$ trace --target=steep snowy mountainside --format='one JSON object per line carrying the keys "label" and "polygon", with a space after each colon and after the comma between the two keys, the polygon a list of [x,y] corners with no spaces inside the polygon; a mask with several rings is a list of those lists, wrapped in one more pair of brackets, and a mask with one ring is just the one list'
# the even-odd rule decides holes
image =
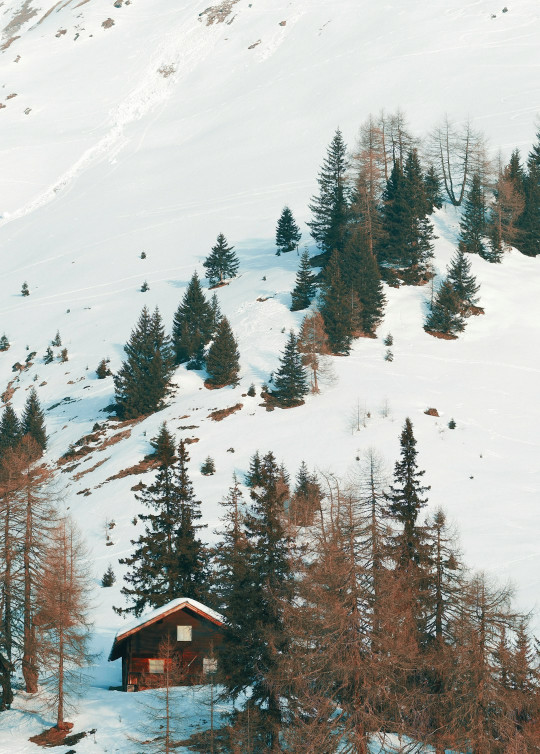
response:
{"label": "steep snowy mountainside", "polygon": [[[99,422],[103,433],[80,443],[89,450],[61,465],[59,476],[67,486],[65,504],[79,521],[92,547],[96,582],[111,561],[119,580],[113,589],[101,590],[96,614],[97,642],[105,651],[121,621],[110,608],[121,603],[119,558],[131,551],[130,541],[141,530],[131,522],[140,509],[132,489],[143,477],[127,472],[150,452],[149,442],[165,419],[178,436],[192,439],[190,469],[210,533],[218,524],[218,503],[235,472],[242,476],[254,451],[272,449],[294,474],[302,458],[322,471],[350,474],[366,447],[377,447],[392,468],[404,417],[412,419],[433,508],[441,504],[460,527],[467,563],[517,583],[521,607],[532,608],[538,596],[540,505],[538,376],[540,361],[537,345],[540,296],[538,261],[511,251],[498,266],[473,258],[486,316],[471,318],[457,342],[432,339],[421,329],[429,293],[426,288],[387,289],[388,308],[377,339],[358,340],[350,357],[333,359],[335,380],[299,409],[266,412],[259,398],[244,395],[252,381],[259,389],[276,367],[289,327],[298,328],[303,314],[288,311],[298,257],[274,255],[274,224],[287,202],[300,222],[309,219],[308,204],[326,145],[339,124],[352,149],[359,125],[369,113],[401,107],[420,136],[446,112],[459,119],[468,115],[487,134],[494,149],[530,148],[540,103],[540,6],[537,0],[518,0],[504,13],[496,0],[455,0],[364,2],[357,0],[238,0],[222,23],[208,23],[207,3],[190,0],[73,1],[4,0],[0,14],[4,35],[0,61],[0,253],[1,257],[0,326],[13,345],[0,356],[0,389],[17,377],[11,366],[36,350],[32,365],[14,382],[13,406],[20,412],[31,384],[36,386],[46,414],[50,443],[47,458],[53,464]],[[124,345],[143,305],[159,306],[168,327],[194,269],[198,268],[221,231],[240,253],[240,276],[217,294],[239,340],[242,372],[239,388],[206,391],[201,373],[177,369],[175,397],[167,409],[134,425],[117,426],[103,410],[114,400],[112,379],[96,380],[95,367],[106,356],[114,372],[121,364]],[[448,206],[436,215],[436,268],[441,275],[455,248],[459,215]],[[58,329],[70,360],[44,365],[42,355]],[[358,403],[370,413],[366,428],[352,433],[350,416]],[[119,670],[106,664],[96,670],[96,685],[116,684]],[[216,460],[217,475],[204,478],[198,468],[208,454]],[[394,334],[394,362],[385,362],[382,336]],[[209,414],[241,403],[242,408],[218,423]],[[108,546],[103,525],[115,520]],[[437,407],[441,418],[424,415],[428,407]],[[25,279],[32,294],[19,296]],[[302,244],[311,240],[304,224]]]}

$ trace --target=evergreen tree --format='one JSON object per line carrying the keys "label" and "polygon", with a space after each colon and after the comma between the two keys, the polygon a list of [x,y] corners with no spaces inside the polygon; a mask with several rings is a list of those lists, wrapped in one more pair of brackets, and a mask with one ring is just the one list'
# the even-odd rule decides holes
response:
{"label": "evergreen tree", "polygon": [[428,213],[431,214],[436,209],[441,209],[443,204],[442,185],[440,179],[434,166],[432,164],[428,169],[424,177],[424,184],[427,202],[428,202]]}
{"label": "evergreen tree", "polygon": [[173,361],[169,339],[165,335],[160,314],[157,307],[151,316],[146,306],[142,311],[137,324],[124,348],[127,357],[114,379],[117,415],[124,419],[130,419],[159,410],[163,405],[173,368]]}
{"label": "evergreen tree", "polygon": [[354,301],[352,295],[352,289],[347,287],[342,277],[339,265],[338,253],[334,251],[324,272],[322,298],[320,311],[323,318],[329,346],[333,353],[349,353],[354,329],[354,325],[357,315],[353,308]]}
{"label": "evergreen tree", "polygon": [[201,474],[206,476],[214,474],[216,470],[215,467],[215,463],[211,456],[207,456],[204,462],[200,468]]}
{"label": "evergreen tree", "polygon": [[22,438],[22,429],[18,418],[12,406],[8,403],[5,407],[0,420],[0,456],[3,455],[8,448],[14,448],[18,445]]}
{"label": "evergreen tree", "polygon": [[110,563],[108,567],[103,575],[101,581],[101,586],[106,588],[111,587],[116,581],[116,577]]}
{"label": "evergreen tree", "polygon": [[29,435],[36,443],[43,453],[47,444],[47,440],[44,417],[35,388],[32,387],[27,398],[23,412],[21,425],[22,435]]}
{"label": "evergreen tree", "polygon": [[53,362],[54,358],[54,354],[50,346],[48,346],[46,350],[45,354],[43,358],[45,364],[49,364]]}
{"label": "evergreen tree", "polygon": [[257,450],[250,460],[250,466],[245,478],[244,482],[247,487],[258,487],[262,482],[262,460],[258,451]]}
{"label": "evergreen tree", "polygon": [[274,383],[275,387],[272,392],[272,396],[277,399],[280,405],[288,407],[300,405],[304,402],[303,398],[309,391],[305,370],[302,364],[302,359],[297,347],[297,340],[293,331],[290,331],[289,337],[284,351],[280,360],[280,364],[274,378]]}
{"label": "evergreen tree", "polygon": [[30,293],[28,285],[26,281],[22,283],[21,294],[24,297],[26,297],[30,295]]}
{"label": "evergreen tree", "polygon": [[292,296],[291,311],[296,311],[308,308],[316,292],[315,277],[311,271],[309,253],[307,247],[302,253],[294,287],[291,296]]}
{"label": "evergreen tree", "polygon": [[293,215],[289,207],[285,206],[283,209],[276,228],[276,239],[277,255],[295,250],[298,246],[301,236],[300,230],[294,219]]}
{"label": "evergreen tree", "polygon": [[189,456],[182,440],[180,444],[177,459],[172,456],[172,439],[166,428],[162,427],[155,445],[160,447],[160,464],[154,481],[135,498],[151,509],[151,513],[139,515],[139,519],[146,522],[145,533],[131,543],[136,546],[133,554],[118,561],[131,569],[124,578],[127,586],[122,587],[121,592],[132,604],[126,608],[114,608],[120,614],[131,613],[137,617],[148,607],[159,607],[178,597],[192,598],[204,601],[208,590],[205,578],[206,574],[207,558],[205,547],[197,536],[197,530],[203,527],[196,523],[201,517],[200,502],[196,501],[187,472]]}
{"label": "evergreen tree", "polygon": [[226,238],[221,232],[217,238],[216,245],[212,247],[211,252],[203,264],[207,271],[206,276],[211,287],[223,282],[224,279],[236,277],[239,265],[237,255],[233,252],[234,247],[229,247]]}
{"label": "evergreen tree", "polygon": [[109,360],[105,358],[101,360],[96,369],[96,375],[99,380],[104,379],[112,374],[108,366]]}
{"label": "evergreen tree", "polygon": [[172,334],[172,338],[177,364],[188,362],[188,367],[199,369],[203,368],[204,358],[204,349],[213,336],[215,313],[205,297],[197,273],[194,272],[183,297],[174,316]]}
{"label": "evergreen tree", "polygon": [[460,223],[460,238],[459,247],[464,251],[471,253],[476,253],[486,259],[488,255],[487,250],[483,239],[486,232],[486,213],[485,200],[480,175],[476,172],[472,177],[470,187],[465,200],[462,217]]}
{"label": "evergreen tree", "polygon": [[222,316],[221,310],[219,305],[219,301],[216,293],[214,293],[210,301],[210,307],[212,315],[212,337],[214,337],[217,332],[219,324],[221,320]]}
{"label": "evergreen tree", "polygon": [[0,339],[0,352],[3,352],[9,350],[10,346],[10,342],[5,334],[4,333]]}
{"label": "evergreen tree", "polygon": [[478,303],[478,298],[477,294],[480,287],[471,271],[471,262],[462,249],[458,249],[455,253],[451,261],[447,271],[447,280],[461,303],[461,309],[465,312]]}
{"label": "evergreen tree", "polygon": [[53,346],[58,347],[62,346],[62,342],[59,330],[57,330],[55,337],[51,342],[52,347]]}
{"label": "evergreen tree", "polygon": [[220,321],[215,338],[208,352],[206,363],[206,368],[210,376],[207,382],[216,387],[221,387],[232,384],[236,384],[238,380],[239,366],[239,356],[237,343],[227,318],[223,316]]}
{"label": "evergreen tree", "polygon": [[346,186],[347,156],[347,149],[341,132],[338,128],[327,150],[327,155],[324,161],[318,177],[319,191],[318,195],[312,198],[312,203],[308,206],[313,216],[312,222],[307,223],[311,230],[312,236],[323,253],[323,259],[326,264],[332,250],[342,251],[344,246],[349,210],[349,193]]}
{"label": "evergreen tree", "polygon": [[394,546],[397,555],[396,562],[401,566],[406,567],[410,564],[418,564],[425,559],[425,548],[424,535],[417,523],[419,512],[427,505],[427,500],[423,496],[431,487],[421,485],[421,479],[426,471],[418,470],[416,442],[411,421],[407,418],[400,438],[401,454],[401,459],[395,463],[393,483],[387,496],[387,512],[390,517],[403,527],[402,532],[398,534]]}
{"label": "evergreen tree", "polygon": [[430,332],[436,332],[452,336],[464,330],[465,326],[462,313],[462,302],[452,287],[452,283],[448,280],[444,280],[437,292],[433,305],[426,319],[425,329]]}
{"label": "evergreen tree", "polygon": [[173,466],[177,459],[174,437],[168,429],[166,422],[163,422],[156,437],[150,440],[150,444],[153,450],[152,457],[159,461],[160,466],[169,467]]}
{"label": "evergreen tree", "polygon": [[540,130],[537,135],[537,142],[533,147],[529,155],[527,163],[527,173],[524,184],[524,208],[518,223],[519,234],[517,244],[520,251],[529,256],[535,256],[540,254]]}
{"label": "evergreen tree", "polygon": [[372,336],[383,315],[385,301],[379,268],[376,260],[369,250],[369,242],[363,231],[358,228],[348,240],[340,260],[340,266],[342,278],[348,280],[351,286],[357,295],[361,306],[358,313],[358,319],[361,331]]}

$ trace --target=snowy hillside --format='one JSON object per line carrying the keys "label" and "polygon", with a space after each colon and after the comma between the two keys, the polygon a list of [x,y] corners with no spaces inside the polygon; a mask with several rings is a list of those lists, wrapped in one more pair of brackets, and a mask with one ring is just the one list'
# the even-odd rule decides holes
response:
{"label": "snowy hillside", "polygon": [[[349,358],[333,358],[335,379],[298,409],[266,411],[258,395],[276,365],[290,328],[298,328],[304,313],[288,311],[298,257],[274,255],[274,227],[284,203],[304,222],[326,145],[339,124],[352,150],[359,126],[369,113],[402,108],[415,132],[425,135],[447,110],[456,120],[469,116],[506,158],[515,146],[528,153],[540,104],[540,5],[537,0],[515,0],[503,14],[499,0],[366,1],[362,0],[230,0],[213,9],[196,0],[16,0],[0,2],[2,34],[0,62],[0,252],[2,263],[0,334],[6,332],[12,347],[0,356],[0,390],[16,377],[11,366],[35,350],[36,356],[13,385],[13,407],[20,412],[31,384],[37,386],[50,437],[47,459],[52,465],[98,423],[104,432],[84,442],[90,452],[59,467],[67,507],[82,527],[92,552],[96,585],[110,562],[118,578],[115,588],[96,591],[96,647],[103,652],[79,725],[94,728],[109,703],[105,689],[118,683],[120,669],[105,660],[121,620],[111,608],[122,603],[119,558],[129,553],[138,530],[131,522],[140,509],[132,489],[144,476],[121,473],[142,461],[163,420],[178,438],[197,438],[189,447],[194,488],[202,501],[208,538],[218,525],[219,503],[235,471],[242,478],[254,450],[273,450],[294,474],[302,460],[323,472],[351,473],[362,450],[374,446],[393,468],[404,418],[411,416],[433,508],[442,505],[459,528],[467,563],[517,585],[519,606],[530,610],[538,601],[540,562],[540,434],[538,321],[540,314],[539,261],[512,250],[498,266],[473,258],[485,316],[472,318],[457,341],[433,339],[422,328],[429,291],[421,286],[387,290],[388,305],[378,339],[358,339]],[[240,276],[217,294],[240,344],[241,376],[239,387],[207,391],[202,373],[177,368],[175,397],[165,410],[130,426],[119,426],[102,410],[113,402],[113,379],[97,380],[94,369],[105,356],[114,372],[121,365],[124,344],[143,306],[158,306],[168,327],[194,269],[198,269],[221,231],[240,254]],[[44,726],[15,712],[0,715],[0,753],[38,750],[25,739]],[[447,206],[436,214],[436,269],[442,274],[456,246],[459,215]],[[78,745],[77,752],[125,751],[113,719],[98,732],[97,743]],[[69,354],[68,363],[43,364],[43,353],[58,329]],[[366,427],[352,432],[350,417],[358,403],[370,413]],[[217,474],[205,478],[198,470],[208,454],[215,459]],[[385,362],[382,338],[392,332],[394,362]],[[221,422],[211,419],[212,410],[242,406]],[[110,544],[106,543],[105,521],[115,521]],[[135,716],[135,702],[130,699],[121,715]],[[258,389],[256,398],[244,395],[252,381]],[[302,241],[315,250],[305,224]],[[429,407],[437,408],[440,418],[424,414]],[[19,295],[25,280],[32,295]],[[145,279],[151,290],[139,292]]]}

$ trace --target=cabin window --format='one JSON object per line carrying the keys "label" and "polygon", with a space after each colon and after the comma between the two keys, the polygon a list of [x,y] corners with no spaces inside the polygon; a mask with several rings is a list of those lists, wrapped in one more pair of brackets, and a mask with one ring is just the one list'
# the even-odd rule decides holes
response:
{"label": "cabin window", "polygon": [[203,658],[203,673],[208,674],[215,673],[217,670],[217,660],[210,658]]}
{"label": "cabin window", "polygon": [[192,641],[192,626],[177,626],[177,641],[185,641],[189,642]]}
{"label": "cabin window", "polygon": [[164,674],[164,667],[165,659],[148,659],[149,669],[149,674]]}

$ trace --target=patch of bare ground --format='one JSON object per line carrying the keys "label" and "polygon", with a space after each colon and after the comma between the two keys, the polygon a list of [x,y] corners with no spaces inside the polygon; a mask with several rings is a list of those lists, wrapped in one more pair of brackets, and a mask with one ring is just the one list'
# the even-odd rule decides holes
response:
{"label": "patch of bare ground", "polygon": [[184,443],[189,445],[190,444],[198,443],[199,442],[199,438],[193,437],[191,438],[185,438],[183,441]]}
{"label": "patch of bare ground", "polygon": [[[84,476],[94,471],[105,463],[110,460],[110,456],[101,460],[96,463],[91,467],[74,475],[73,478],[76,481],[80,480]],[[81,493],[76,493],[79,494]]]}
{"label": "patch of bare ground", "polygon": [[4,392],[0,395],[0,399],[3,404],[7,404],[11,399],[13,395],[18,388],[13,386],[17,378],[15,378],[9,382]]}
{"label": "patch of bare ground", "polygon": [[[13,42],[20,38],[20,35],[15,35],[11,37],[4,43],[4,44],[0,46],[0,50],[4,50],[8,49]],[[18,63],[18,60],[14,61]],[[19,58],[20,60],[20,56],[18,56]]]}
{"label": "patch of bare ground", "polygon": [[10,21],[4,28],[2,32],[2,37],[11,37],[15,35],[23,25],[37,14],[39,11],[31,7],[32,0],[24,0],[24,1],[18,12],[13,17]]}
{"label": "patch of bare ground", "polygon": [[210,6],[199,14],[199,19],[202,20],[202,18],[206,16],[206,25],[209,26],[215,23],[221,23],[225,22],[232,12],[234,5],[240,1],[238,0],[222,0],[224,1],[213,6]]}
{"label": "patch of bare ground", "polygon": [[146,456],[141,462],[125,469],[123,469],[116,474],[109,477],[105,480],[105,483],[119,479],[121,479],[131,475],[137,475],[146,473],[146,472],[154,470],[159,465],[159,461],[156,457]]}
{"label": "patch of bare ground", "polygon": [[481,307],[474,306],[470,306],[467,311],[466,316],[476,316],[485,314],[485,310]]}
{"label": "patch of bare ground", "polygon": [[429,408],[425,410],[424,413],[425,414],[430,416],[439,417],[439,414],[437,409],[435,408]]}
{"label": "patch of bare ground", "polygon": [[259,39],[254,43],[249,46],[248,45],[248,50],[254,49],[255,48],[260,44],[262,40]]}
{"label": "patch of bare ground", "polygon": [[62,0],[58,0],[58,2],[51,7],[40,19],[37,23],[36,25],[40,25],[59,5],[61,5]]}
{"label": "patch of bare ground", "polygon": [[242,409],[243,405],[242,403],[238,403],[231,407],[224,409],[214,411],[209,414],[207,418],[209,418],[215,421],[221,421],[227,417],[238,411]]}
{"label": "patch of bare ground", "polygon": [[108,18],[101,24],[104,29],[106,29],[111,28],[114,24],[115,23],[113,19],[109,18]]}
{"label": "patch of bare ground", "polygon": [[284,405],[278,401],[278,399],[267,391],[262,391],[260,395],[263,399],[263,403],[258,405],[266,408],[267,411],[272,411],[276,408],[287,409],[292,408],[303,405],[306,402],[303,400],[299,400],[289,405]]}
{"label": "patch of bare ground", "polygon": [[87,736],[96,733],[95,729],[85,732],[74,734],[69,734],[73,727],[73,723],[62,723],[59,727],[55,726],[46,730],[39,734],[30,738],[29,741],[43,747],[48,748],[62,746],[72,746],[78,743]]}
{"label": "patch of bare ground", "polygon": [[426,328],[424,328],[425,332],[430,335],[436,338],[448,340],[453,340],[457,339],[457,336],[453,334],[447,333],[443,333],[430,330]]}

